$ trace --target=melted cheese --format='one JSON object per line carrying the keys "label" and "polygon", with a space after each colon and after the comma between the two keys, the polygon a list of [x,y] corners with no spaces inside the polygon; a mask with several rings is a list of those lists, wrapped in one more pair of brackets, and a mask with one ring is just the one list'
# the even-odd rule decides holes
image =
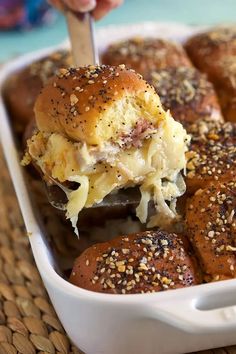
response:
{"label": "melted cheese", "polygon": [[160,223],[161,219],[171,218],[175,217],[175,210],[167,205],[166,201],[172,202],[177,197],[184,193],[184,184],[179,172],[184,169],[186,165],[185,155],[188,137],[181,124],[177,122],[167,113],[166,120],[161,122],[157,132],[144,141],[141,148],[132,147],[123,150],[114,146],[104,146],[102,151],[94,147],[70,141],[58,133],[49,134],[37,133],[28,143],[28,149],[31,157],[39,165],[43,172],[49,174],[60,182],[74,181],[80,184],[79,188],[68,195],[67,214],[75,227],[79,211],[84,207],[89,207],[102,201],[106,195],[117,189],[140,184],[141,200],[137,210],[137,215],[142,223],[146,222],[148,215],[148,202],[153,199],[158,215],[151,218],[150,225],[155,226]]}

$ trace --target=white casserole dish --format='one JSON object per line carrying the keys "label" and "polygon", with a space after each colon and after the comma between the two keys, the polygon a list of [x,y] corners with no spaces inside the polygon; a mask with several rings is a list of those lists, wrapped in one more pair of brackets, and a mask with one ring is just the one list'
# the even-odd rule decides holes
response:
{"label": "white casserole dish", "polygon": [[[32,249],[36,263],[52,302],[61,321],[71,340],[82,350],[88,354],[128,354],[183,353],[236,344],[236,279],[200,285],[189,288],[151,294],[129,295],[114,295],[95,293],[81,289],[71,284],[60,276],[40,224],[40,215],[36,215],[24,177],[24,172],[20,165],[12,131],[3,100],[1,95],[0,100],[0,113],[1,121],[0,136],[5,155],[15,188],[30,240]],[[181,25],[164,23],[160,24],[147,23],[145,24],[98,29],[97,40],[100,51],[104,49],[109,42],[137,34],[145,36],[164,36],[182,40],[198,29]],[[55,47],[24,56],[13,61],[3,67],[0,73],[0,88],[10,74],[59,47]]]}

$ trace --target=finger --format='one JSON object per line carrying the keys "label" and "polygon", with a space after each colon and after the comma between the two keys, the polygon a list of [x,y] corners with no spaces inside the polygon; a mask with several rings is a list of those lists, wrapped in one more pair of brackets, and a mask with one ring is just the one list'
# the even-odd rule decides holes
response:
{"label": "finger", "polygon": [[85,12],[92,11],[96,6],[96,0],[64,0],[65,4],[71,9],[77,12]]}
{"label": "finger", "polygon": [[92,13],[95,20],[98,20],[105,16],[108,12],[115,8],[119,6],[123,3],[123,0],[99,0],[97,1],[97,5],[96,7]]}
{"label": "finger", "polygon": [[96,6],[96,0],[48,0],[49,3],[61,11],[65,10],[67,8],[77,12],[87,12],[93,10]]}

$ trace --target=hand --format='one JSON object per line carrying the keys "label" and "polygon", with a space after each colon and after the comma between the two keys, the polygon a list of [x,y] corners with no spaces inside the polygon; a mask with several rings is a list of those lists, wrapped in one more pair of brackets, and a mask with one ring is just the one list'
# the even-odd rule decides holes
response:
{"label": "hand", "polygon": [[88,12],[88,11],[92,12],[92,14],[95,20],[99,20],[100,19],[113,9],[121,5],[123,1],[124,0],[49,0],[50,3],[54,6],[63,11],[66,7],[67,7],[77,12]]}

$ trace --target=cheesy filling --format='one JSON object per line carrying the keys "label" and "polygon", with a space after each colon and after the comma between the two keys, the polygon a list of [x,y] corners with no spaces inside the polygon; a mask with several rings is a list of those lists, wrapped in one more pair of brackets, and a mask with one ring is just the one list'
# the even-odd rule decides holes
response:
{"label": "cheesy filling", "polygon": [[47,134],[42,132],[35,134],[28,142],[28,151],[31,157],[41,169],[45,173],[62,183],[67,181],[78,182],[79,188],[68,193],[68,202],[66,208],[66,216],[70,219],[75,229],[79,212],[84,208],[88,208],[100,202],[110,193],[122,188],[139,185],[141,193],[141,199],[137,209],[137,215],[141,222],[146,223],[148,216],[148,204],[151,199],[155,202],[156,214],[150,219],[149,226],[157,226],[164,220],[175,217],[175,199],[184,193],[185,187],[181,174],[181,170],[185,169],[186,163],[185,154],[189,138],[181,124],[177,122],[167,112],[166,119],[161,122],[157,130],[143,141],[139,148],[131,146],[125,149],[113,144],[101,147],[90,146],[83,143],[72,142],[65,137],[58,133]]}

